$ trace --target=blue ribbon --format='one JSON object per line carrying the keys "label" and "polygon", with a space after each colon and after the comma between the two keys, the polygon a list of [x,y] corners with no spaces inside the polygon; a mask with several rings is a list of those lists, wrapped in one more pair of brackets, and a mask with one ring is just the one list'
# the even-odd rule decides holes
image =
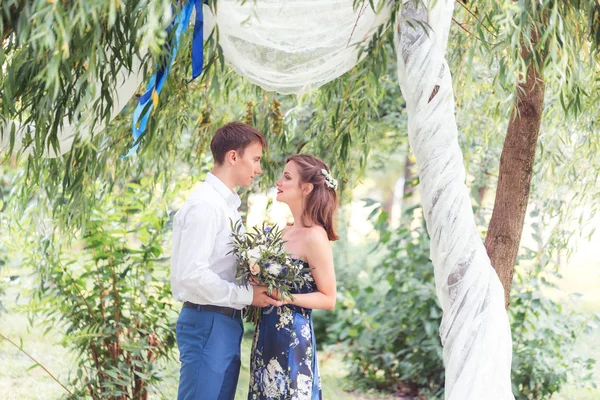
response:
{"label": "blue ribbon", "polygon": [[192,79],[188,82],[192,81],[201,74],[203,66],[203,22],[202,0],[189,0],[175,17],[172,23],[167,29],[167,33],[169,36],[173,28],[176,27],[175,34],[170,43],[165,44],[167,52],[166,60],[157,65],[157,71],[151,76],[145,93],[137,99],[139,103],[134,111],[132,125],[134,144],[127,154],[120,158],[125,158],[130,156],[135,153],[139,146],[141,137],[144,133],[147,127],[148,121],[153,111],[154,107],[158,102],[158,96],[162,89],[176,57],[181,38],[187,29],[192,12],[195,6],[196,14],[192,45]]}
{"label": "blue ribbon", "polygon": [[203,4],[203,0],[193,0],[195,3],[195,8],[196,12],[192,46],[192,78],[190,82],[192,81],[202,73],[204,57],[203,56],[203,32],[204,28],[203,9],[202,11]]}

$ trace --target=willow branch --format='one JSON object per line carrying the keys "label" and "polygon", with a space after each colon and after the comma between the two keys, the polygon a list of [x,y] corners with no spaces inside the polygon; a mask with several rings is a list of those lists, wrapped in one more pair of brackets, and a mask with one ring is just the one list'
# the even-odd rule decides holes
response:
{"label": "willow branch", "polygon": [[492,32],[488,27],[481,22],[476,14],[467,7],[465,3],[462,2],[464,1],[458,0],[455,1],[461,6],[479,22],[490,34],[496,38],[497,38],[497,35]]}
{"label": "willow branch", "polygon": [[19,346],[11,340],[2,334],[0,332],[0,338],[1,338],[7,341],[17,348],[17,349],[23,353],[29,358],[37,365],[41,367],[49,376],[63,388],[71,395],[73,395],[73,393],[66,387],[47,369],[38,361],[32,357],[32,356]]}

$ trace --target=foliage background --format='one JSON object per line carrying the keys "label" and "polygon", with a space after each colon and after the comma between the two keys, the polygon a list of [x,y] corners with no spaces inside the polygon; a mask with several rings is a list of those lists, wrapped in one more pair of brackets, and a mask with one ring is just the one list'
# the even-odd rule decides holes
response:
{"label": "foliage background", "polygon": [[[205,74],[189,84],[190,37],[186,38],[137,156],[120,160],[130,147],[131,104],[102,134],[76,144],[71,152],[59,159],[40,158],[39,150],[52,145],[62,115],[76,120],[90,111],[100,120],[110,113],[111,68],[130,64],[133,53],[145,45],[151,51],[146,66],[150,72],[166,39],[163,16],[170,3],[135,1],[119,8],[113,0],[96,0],[67,7],[61,1],[2,2],[1,119],[21,117],[36,124],[37,153],[31,156],[7,155],[0,166],[0,267],[3,310],[0,316],[12,328],[6,333],[24,337],[23,349],[51,337],[71,351],[43,348],[38,355],[46,365],[57,365],[59,379],[76,393],[85,393],[87,382],[111,381],[104,389],[116,396],[141,378],[153,393],[172,398],[176,352],[172,336],[177,307],[167,294],[170,219],[194,184],[202,180],[211,165],[207,146],[214,130],[228,120],[243,120],[259,128],[271,143],[264,160],[264,177],[243,196],[251,200],[271,188],[286,156],[303,150],[323,158],[341,183],[342,207],[338,219],[342,240],[334,245],[339,282],[338,307],[334,314],[315,313],[325,360],[332,354],[345,354],[346,366],[332,368],[349,372],[351,388],[432,398],[441,394],[441,356],[437,332],[439,321],[427,252],[428,240],[419,215],[415,168],[406,139],[406,115],[395,75],[395,60],[389,28],[370,43],[369,56],[350,72],[316,92],[298,98],[266,92],[245,82],[225,65],[214,35],[206,43]],[[576,253],[580,237],[592,239],[600,195],[599,111],[600,77],[596,52],[598,1],[560,3],[547,0],[540,3],[525,1],[498,4],[476,1],[457,7],[448,56],[454,78],[459,129],[476,219],[484,237],[491,212],[501,150],[517,83],[526,66],[519,49],[532,27],[543,25],[545,35],[538,48],[547,86],[542,127],[536,157],[526,240],[522,248],[510,312],[514,342],[513,382],[519,398],[544,399],[576,382],[584,386],[600,376],[584,351],[572,351],[598,333],[596,314],[600,303],[568,305],[553,287],[561,273],[574,267],[568,257]],[[101,100],[85,111],[82,102],[96,77],[103,76]],[[22,359],[14,368],[2,368],[3,379],[13,383],[30,373]],[[102,363],[94,364],[93,343],[103,349]],[[125,299],[127,307],[122,314],[116,299]],[[361,230],[352,229],[354,219],[363,220]],[[122,318],[127,328],[117,329],[116,319]],[[355,216],[371,214],[372,224]],[[109,281],[118,289],[104,293]],[[390,319],[390,304],[399,311]],[[340,386],[336,374],[331,386]],[[143,361],[131,363],[137,354]]]}

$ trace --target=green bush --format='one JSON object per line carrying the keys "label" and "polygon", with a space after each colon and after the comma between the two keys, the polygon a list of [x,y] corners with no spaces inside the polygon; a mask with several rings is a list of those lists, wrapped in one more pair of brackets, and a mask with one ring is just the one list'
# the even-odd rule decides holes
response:
{"label": "green bush", "polygon": [[339,339],[345,341],[348,346],[347,360],[350,366],[350,379],[364,388],[374,388],[381,390],[407,392],[414,395],[421,393],[434,397],[440,395],[444,380],[442,353],[438,332],[441,315],[435,294],[433,268],[429,260],[429,239],[421,226],[411,231],[405,228],[401,229],[385,243],[385,257],[381,263],[371,274],[363,273],[362,283],[344,292],[338,325]]}
{"label": "green bush", "polygon": [[513,392],[518,400],[528,400],[549,399],[566,384],[576,382],[579,387],[596,387],[593,378],[594,359],[577,357],[571,353],[576,340],[591,330],[593,321],[572,310],[570,305],[555,301],[543,295],[543,288],[551,285],[544,277],[544,272],[538,270],[528,273],[519,273],[515,275],[509,310],[513,341],[512,378]]}
{"label": "green bush", "polygon": [[340,319],[340,310],[342,314],[347,307],[343,306],[346,288],[356,295],[362,289],[371,284],[361,277],[365,274],[365,270],[369,271],[381,261],[379,256],[370,252],[377,243],[377,240],[366,240],[358,244],[351,245],[347,242],[346,238],[345,223],[339,230],[340,240],[333,243],[334,261],[337,273],[336,274],[338,293],[338,305],[333,311],[325,310],[313,310],[313,317],[314,329],[317,340],[317,345],[320,350],[329,345],[335,345],[339,340],[340,333],[331,325]]}
{"label": "green bush", "polygon": [[[340,290],[334,321],[325,326],[327,342],[344,342],[350,373],[349,379],[355,386],[432,398],[443,397],[444,377],[442,349],[439,337],[441,314],[435,293],[433,267],[429,259],[429,238],[423,226],[410,230],[402,228],[382,242],[385,258],[376,268],[353,275]],[[593,360],[582,360],[571,353],[572,345],[589,327],[581,314],[571,313],[562,305],[544,296],[541,288],[549,283],[540,278],[544,273],[541,267],[526,274],[516,274],[509,313],[513,338],[513,365],[512,370],[513,390],[517,399],[547,399],[567,382],[590,383]],[[530,252],[529,261],[536,255]]]}
{"label": "green bush", "polygon": [[73,350],[77,360],[76,375],[69,383],[74,387],[71,398],[118,399],[145,399],[151,385],[160,380],[161,370],[155,366],[160,360],[172,357],[175,344],[172,306],[167,266],[162,258],[166,224],[169,219],[165,206],[156,200],[151,202],[151,185],[132,184],[108,197],[92,211],[81,241],[75,244],[81,249],[61,246],[58,235],[44,237],[28,262],[39,271],[41,280],[40,287],[36,294],[37,316],[44,315],[43,320],[50,325],[60,324],[65,333],[64,344]]}

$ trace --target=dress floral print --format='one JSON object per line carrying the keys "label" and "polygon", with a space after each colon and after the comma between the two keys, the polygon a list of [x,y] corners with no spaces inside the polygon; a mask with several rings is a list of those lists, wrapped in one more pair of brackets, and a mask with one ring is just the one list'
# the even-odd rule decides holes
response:
{"label": "dress floral print", "polygon": [[[311,310],[291,305],[287,305],[280,307],[263,308],[261,321],[256,329],[251,355],[250,386],[248,400],[318,400],[322,399],[316,354],[316,344],[311,314]],[[308,293],[316,291],[316,286],[313,279],[309,276],[309,283],[301,288],[297,293]]]}

